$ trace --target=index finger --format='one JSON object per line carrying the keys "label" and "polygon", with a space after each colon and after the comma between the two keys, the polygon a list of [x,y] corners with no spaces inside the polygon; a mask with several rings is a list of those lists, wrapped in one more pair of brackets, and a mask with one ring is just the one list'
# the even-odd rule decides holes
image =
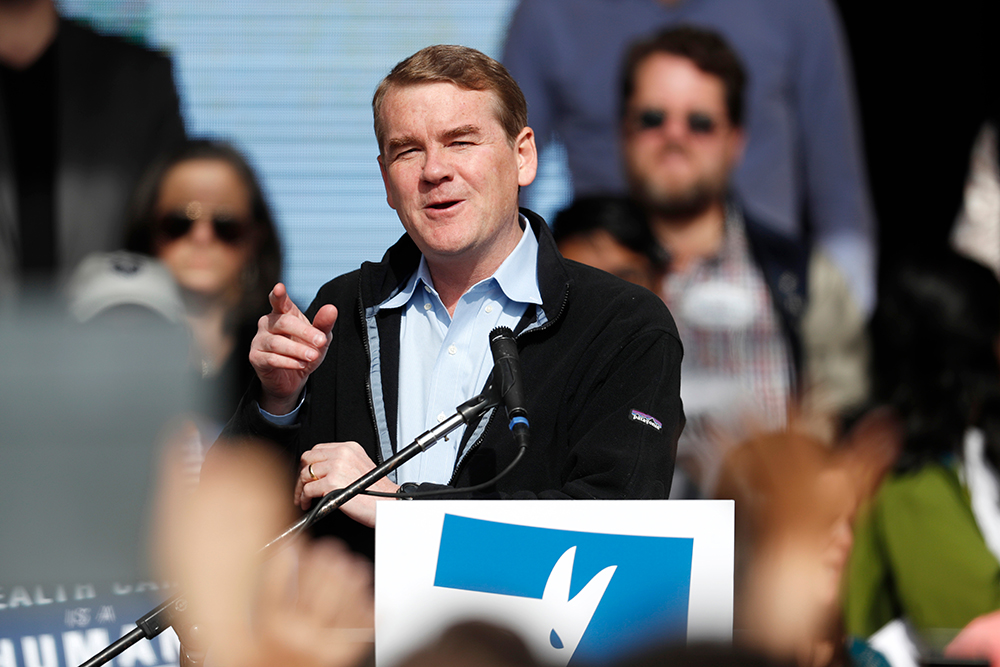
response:
{"label": "index finger", "polygon": [[287,292],[287,288],[283,283],[278,282],[269,294],[268,299],[274,313],[281,314],[300,314],[301,312],[291,299]]}

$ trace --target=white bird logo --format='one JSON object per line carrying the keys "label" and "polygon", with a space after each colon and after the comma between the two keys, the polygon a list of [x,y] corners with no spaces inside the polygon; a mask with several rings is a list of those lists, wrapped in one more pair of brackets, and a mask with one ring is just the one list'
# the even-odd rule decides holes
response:
{"label": "white bird logo", "polygon": [[520,635],[541,661],[554,667],[566,666],[575,652],[618,566],[607,566],[599,572],[571,599],[569,595],[577,546],[567,549],[559,558],[551,570],[541,598],[536,598],[452,588],[434,587],[434,602],[449,610],[441,621],[445,623],[466,619],[477,618],[510,627]]}

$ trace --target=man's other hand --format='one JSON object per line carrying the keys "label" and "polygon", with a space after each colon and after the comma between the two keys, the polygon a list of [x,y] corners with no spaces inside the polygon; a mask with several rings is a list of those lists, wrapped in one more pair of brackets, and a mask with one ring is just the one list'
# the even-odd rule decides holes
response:
{"label": "man's other hand", "polygon": [[[360,445],[355,442],[320,443],[301,456],[301,467],[294,494],[294,502],[305,511],[310,507],[314,498],[320,498],[330,491],[347,487],[357,479],[374,468],[374,464]],[[374,528],[376,498],[360,494],[340,508],[354,520]],[[374,491],[394,493],[400,488],[384,477],[368,488]]]}

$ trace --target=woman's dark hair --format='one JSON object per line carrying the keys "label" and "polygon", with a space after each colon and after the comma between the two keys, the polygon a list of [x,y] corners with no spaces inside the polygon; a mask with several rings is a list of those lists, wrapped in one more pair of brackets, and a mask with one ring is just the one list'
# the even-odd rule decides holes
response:
{"label": "woman's dark hair", "polygon": [[190,139],[156,161],[145,173],[133,195],[127,224],[125,244],[128,250],[154,256],[157,224],[156,206],[162,182],[170,171],[178,164],[192,160],[217,160],[230,165],[236,172],[248,190],[256,250],[244,272],[244,282],[241,301],[233,316],[232,324],[266,313],[269,308],[267,298],[272,287],[280,280],[281,266],[281,248],[273,217],[255,173],[245,157],[227,142],[210,139]]}
{"label": "woman's dark hair", "polygon": [[986,434],[987,455],[996,466],[1000,461],[1000,364],[997,357],[997,342],[1000,337],[1000,284],[990,269],[950,251],[937,251],[933,256],[914,258],[901,262],[884,272],[877,309],[872,322],[874,393],[877,401],[894,406],[902,420],[906,438],[898,469],[912,469],[948,453],[961,454],[965,430],[976,425]]}
{"label": "woman's dark hair", "polygon": [[570,206],[558,212],[553,223],[552,232],[557,244],[568,238],[587,236],[599,230],[605,230],[621,245],[648,258],[655,271],[665,271],[669,263],[669,257],[654,236],[649,226],[647,215],[641,206],[630,198],[611,195],[594,195],[575,199]]}

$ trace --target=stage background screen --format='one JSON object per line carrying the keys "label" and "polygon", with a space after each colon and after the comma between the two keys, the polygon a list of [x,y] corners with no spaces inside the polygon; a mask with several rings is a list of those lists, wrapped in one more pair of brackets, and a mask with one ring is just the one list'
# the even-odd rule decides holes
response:
{"label": "stage background screen", "polygon": [[[435,0],[419,3],[397,0],[291,0],[286,2],[199,0],[64,0],[57,3],[64,15],[82,20],[100,32],[119,35],[171,53],[188,135],[225,138],[245,152],[257,170],[278,220],[284,249],[284,276],[294,300],[304,308],[324,281],[358,267],[362,261],[378,259],[404,230],[387,204],[377,164],[370,105],[376,84],[399,60],[432,43],[455,43],[470,46],[498,58],[515,0]],[[549,219],[568,194],[560,148],[546,151],[539,180],[527,204]]]}

